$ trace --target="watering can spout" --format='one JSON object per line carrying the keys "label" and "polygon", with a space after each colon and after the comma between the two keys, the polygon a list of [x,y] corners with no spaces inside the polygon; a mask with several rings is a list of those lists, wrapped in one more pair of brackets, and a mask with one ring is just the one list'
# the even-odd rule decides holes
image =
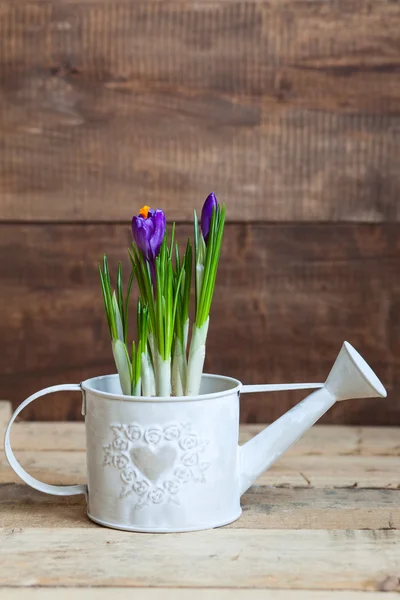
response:
{"label": "watering can spout", "polygon": [[[240,448],[240,490],[242,495],[262,473],[268,468],[320,418],[335,402],[353,398],[380,397],[386,397],[386,390],[376,375],[362,357],[348,342],[344,343],[325,383],[290,410]],[[241,392],[252,391],[251,386]]]}

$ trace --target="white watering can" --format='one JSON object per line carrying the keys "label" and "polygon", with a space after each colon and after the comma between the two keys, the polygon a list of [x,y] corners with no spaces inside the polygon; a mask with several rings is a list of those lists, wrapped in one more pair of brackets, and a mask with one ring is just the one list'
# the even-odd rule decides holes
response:
{"label": "white watering can", "polygon": [[[53,386],[36,393],[22,403],[13,414],[5,433],[5,453],[11,467],[24,482],[37,490],[56,495],[86,494],[89,518],[105,526],[132,531],[155,532],[177,532],[211,528],[228,524],[241,515],[240,498],[264,470],[268,468],[336,402],[352,398],[386,396],[385,388],[365,361],[349,343],[345,341],[325,384],[300,384],[244,385],[236,379],[215,375],[203,375],[200,396],[190,397],[132,397],[122,395],[117,374],[89,379],[82,383]],[[76,390],[82,392],[86,432],[88,485],[56,486],[40,482],[28,474],[16,460],[10,445],[10,428],[22,409],[40,396],[61,390]],[[241,393],[275,391],[306,388],[319,388],[243,446],[238,446],[239,416],[239,398]]]}

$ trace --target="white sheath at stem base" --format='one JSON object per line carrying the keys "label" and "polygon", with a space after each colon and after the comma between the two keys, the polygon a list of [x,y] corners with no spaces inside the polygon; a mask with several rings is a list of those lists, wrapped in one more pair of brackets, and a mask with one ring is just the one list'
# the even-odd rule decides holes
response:
{"label": "white sheath at stem base", "polygon": [[138,382],[132,386],[132,396],[141,396],[141,378],[139,378]]}
{"label": "white sheath at stem base", "polygon": [[200,387],[206,352],[206,341],[209,324],[209,318],[208,318],[200,328],[194,326],[190,345],[187,374],[186,389],[186,395],[189,396],[198,395],[200,391]]}
{"label": "white sheath at stem base", "polygon": [[112,340],[112,348],[114,359],[119,376],[121,388],[124,395],[131,395],[131,366],[129,357],[125,343],[120,340]]}
{"label": "white sheath at stem base", "polygon": [[186,352],[189,324],[189,319],[187,319],[184,328],[184,335],[183,344],[177,337],[175,341],[174,355],[172,361],[172,394],[175,396],[182,396],[185,394],[187,370],[187,363]]}
{"label": "white sheath at stem base", "polygon": [[155,396],[156,392],[154,372],[149,355],[143,352],[141,356],[141,372],[142,392],[143,396]]}
{"label": "white sheath at stem base", "polygon": [[171,359],[163,360],[160,354],[157,351],[156,360],[156,392],[157,396],[161,397],[170,396],[171,394]]}
{"label": "white sheath at stem base", "polygon": [[186,357],[183,351],[182,344],[179,339],[176,339],[174,353],[172,361],[172,394],[175,396],[184,396],[185,384]]}

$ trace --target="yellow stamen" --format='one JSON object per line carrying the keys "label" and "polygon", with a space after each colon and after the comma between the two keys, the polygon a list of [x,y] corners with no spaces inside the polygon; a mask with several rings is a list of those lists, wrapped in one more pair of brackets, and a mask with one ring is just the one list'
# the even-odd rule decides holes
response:
{"label": "yellow stamen", "polygon": [[146,220],[148,217],[148,213],[150,209],[150,207],[146,205],[140,209],[139,214],[145,218]]}

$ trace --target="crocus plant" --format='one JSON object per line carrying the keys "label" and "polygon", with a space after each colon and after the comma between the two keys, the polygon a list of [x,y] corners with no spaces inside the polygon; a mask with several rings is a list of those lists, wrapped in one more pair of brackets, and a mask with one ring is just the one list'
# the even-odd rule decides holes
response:
{"label": "crocus plant", "polygon": [[[214,193],[210,193],[204,204],[199,222],[194,210],[194,241],[189,238],[182,254],[175,239],[175,222],[169,230],[163,210],[143,206],[132,220],[133,243],[129,252],[132,268],[125,293],[124,289],[121,262],[118,266],[115,290],[112,286],[108,263],[106,255],[99,267],[100,279],[113,354],[123,394],[139,396],[190,396],[199,394],[206,351],[206,343],[210,313],[222,243],[225,219],[225,205],[220,206]],[[129,302],[134,279],[138,285],[137,318],[137,341],[128,346],[128,324]],[[194,322],[190,324],[190,309],[192,278],[194,282]]]}

